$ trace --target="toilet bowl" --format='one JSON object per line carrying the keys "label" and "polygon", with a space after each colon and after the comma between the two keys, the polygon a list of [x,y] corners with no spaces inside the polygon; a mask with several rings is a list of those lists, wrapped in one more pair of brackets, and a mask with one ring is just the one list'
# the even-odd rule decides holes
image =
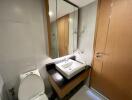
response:
{"label": "toilet bowl", "polygon": [[45,88],[44,83],[40,75],[38,70],[33,71],[29,72],[28,72],[24,74],[21,74],[20,77],[20,84],[18,94],[18,99],[21,100],[48,100],[48,99],[45,93]]}

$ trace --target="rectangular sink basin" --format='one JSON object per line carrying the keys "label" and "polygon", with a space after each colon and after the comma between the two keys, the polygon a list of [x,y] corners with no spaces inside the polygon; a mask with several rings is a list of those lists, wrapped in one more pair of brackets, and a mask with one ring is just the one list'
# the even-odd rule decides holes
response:
{"label": "rectangular sink basin", "polygon": [[56,64],[56,69],[64,76],[68,79],[70,79],[74,76],[80,72],[85,69],[86,65],[87,64],[80,63],[71,59],[67,59],[69,60],[65,60],[61,62]]}

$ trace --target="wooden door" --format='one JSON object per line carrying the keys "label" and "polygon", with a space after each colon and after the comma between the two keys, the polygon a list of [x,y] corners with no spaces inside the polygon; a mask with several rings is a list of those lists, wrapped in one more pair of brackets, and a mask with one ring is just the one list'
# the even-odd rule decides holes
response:
{"label": "wooden door", "polygon": [[111,2],[113,1],[109,0],[99,0],[98,5],[97,16],[97,20],[96,35],[95,45],[94,49],[95,47],[95,52],[93,66],[92,76],[91,81],[92,87],[93,87],[97,90],[101,92],[101,90],[102,90],[100,86],[102,81],[101,80],[101,75],[103,64],[103,56],[99,55],[99,53],[104,53],[105,48],[106,44],[107,37],[109,24],[110,20],[111,6]]}
{"label": "wooden door", "polygon": [[[100,73],[98,76],[98,80],[95,78],[93,78],[97,75],[95,74],[94,74],[95,76],[92,77],[92,82],[91,84],[93,88],[94,88],[106,96],[111,100],[132,100],[132,78],[131,80],[132,72],[132,30],[131,25],[132,27],[132,0],[114,0],[112,1],[113,5],[111,9],[111,15],[109,24],[107,29],[108,31],[105,39],[106,39],[104,51],[103,52],[97,51],[102,55],[99,55],[100,60],[101,58],[102,64]],[[95,69],[101,66],[97,64],[96,63],[97,60],[94,57],[94,69]],[[94,72],[92,73],[97,73],[96,69],[92,71]],[[97,38],[99,37],[99,33],[97,31]],[[96,45],[98,45],[98,41],[96,41]],[[98,26],[99,29],[103,27]],[[106,0],[100,0],[103,2]],[[98,56],[98,54],[96,54],[94,55]],[[97,49],[96,50],[95,48],[95,54]]]}
{"label": "wooden door", "polygon": [[58,31],[57,29],[58,34],[58,38],[59,50],[59,56],[61,56],[59,57],[64,56],[68,54],[69,40],[69,15],[65,15],[67,16],[62,17],[57,20],[57,27]]}

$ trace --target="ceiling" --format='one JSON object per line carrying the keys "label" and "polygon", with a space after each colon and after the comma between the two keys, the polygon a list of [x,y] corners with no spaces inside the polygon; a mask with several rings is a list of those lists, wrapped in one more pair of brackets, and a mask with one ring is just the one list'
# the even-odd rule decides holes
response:
{"label": "ceiling", "polygon": [[56,10],[56,0],[49,0],[49,9],[50,15],[49,13],[50,17],[50,21],[52,22],[56,20],[56,12],[57,14],[57,19],[67,14],[69,14],[77,10],[78,8],[68,3],[63,0],[57,0],[57,13]]}
{"label": "ceiling", "polygon": [[86,6],[87,5],[95,1],[96,0],[68,0],[71,2],[75,4],[80,7]]}
{"label": "ceiling", "polygon": [[[74,6],[64,1],[65,0],[49,0],[49,11],[50,15],[49,13],[50,17],[50,21],[52,22],[56,20],[56,12],[57,14],[57,19],[67,14],[69,14],[73,12],[78,9],[79,8],[77,8]],[[68,0],[79,7],[82,7],[87,5],[95,1],[96,0]],[[57,13],[56,10],[56,3],[57,5]],[[57,1],[57,3],[55,2]]]}

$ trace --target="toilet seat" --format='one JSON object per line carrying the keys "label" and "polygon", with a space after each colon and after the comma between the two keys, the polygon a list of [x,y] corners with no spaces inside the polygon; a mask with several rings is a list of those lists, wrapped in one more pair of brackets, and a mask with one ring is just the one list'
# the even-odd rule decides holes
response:
{"label": "toilet seat", "polygon": [[[41,77],[35,74],[31,74],[29,75],[22,80],[21,81],[19,88],[18,96],[19,100],[31,100],[35,97],[37,97],[37,98],[33,100],[48,100],[48,99],[44,93],[45,91],[44,83]],[[37,95],[42,94],[39,96]]]}

